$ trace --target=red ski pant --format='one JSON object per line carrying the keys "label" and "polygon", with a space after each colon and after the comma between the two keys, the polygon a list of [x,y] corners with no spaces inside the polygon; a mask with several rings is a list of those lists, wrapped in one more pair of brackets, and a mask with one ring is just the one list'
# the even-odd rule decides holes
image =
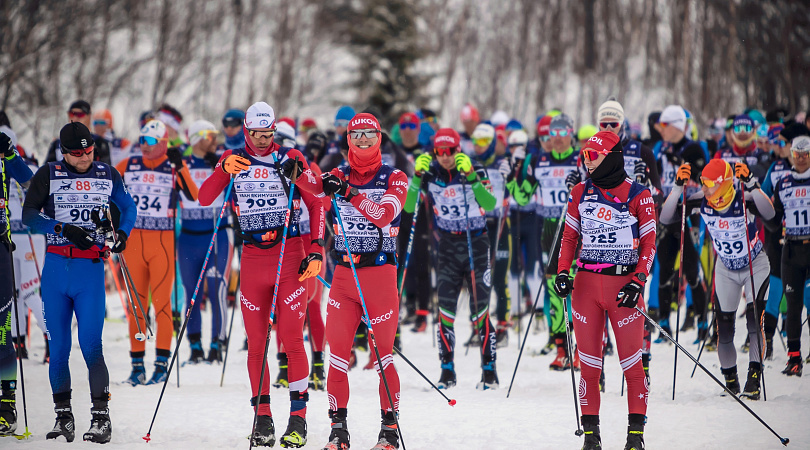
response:
{"label": "red ski pant", "polygon": [[[358,326],[364,313],[351,268],[336,266],[326,312],[326,338],[330,348],[329,372],[327,378],[328,399],[331,411],[347,407],[349,396],[348,370],[353,340]],[[399,378],[393,362],[392,350],[397,327],[399,310],[397,286],[397,271],[395,266],[386,264],[382,266],[363,267],[357,270],[363,294],[371,321],[370,331],[374,333],[385,375],[394,404],[393,409],[399,410],[400,386]],[[381,376],[379,390],[381,410],[392,410]],[[375,370],[380,374],[379,364],[375,362]]]}
{"label": "red ski pant", "polygon": [[[579,398],[583,415],[598,415],[600,406],[599,380],[602,369],[602,344],[606,314],[611,324],[615,337],[618,356],[627,381],[629,414],[646,414],[649,387],[646,380],[641,361],[644,326],[644,317],[634,308],[618,307],[617,295],[623,286],[632,280],[632,273],[625,276],[609,276],[579,270],[574,280],[574,289],[572,293],[572,310],[574,329],[581,366],[581,376],[579,388]],[[637,306],[644,308],[643,298]]]}
{"label": "red ski pant", "polygon": [[[321,310],[321,300],[323,289],[323,285],[315,276],[307,279],[303,282],[307,295],[307,317],[306,319],[310,334],[309,339],[313,352],[322,352],[325,344],[325,326]],[[301,237],[305,251],[307,255],[312,251],[311,235],[308,234]],[[284,352],[283,347],[278,334],[276,341],[279,352]],[[321,268],[320,276],[325,278],[326,270],[326,262],[324,261]],[[322,249],[320,255],[325,256]]]}
{"label": "red ski pant", "polygon": [[[252,397],[257,395],[266,341],[281,246],[280,244],[270,249],[261,249],[245,244],[241,259],[241,289],[240,302],[248,343],[247,367],[251,384]],[[307,391],[309,367],[303,339],[303,325],[306,314],[306,300],[305,289],[299,280],[298,270],[304,255],[303,245],[300,238],[287,238],[275,308],[275,317],[273,329],[279,335],[288,357],[288,376],[290,391]],[[262,396],[268,395],[271,375],[265,364],[263,382],[260,390]],[[270,415],[269,403],[260,403],[259,415]]]}

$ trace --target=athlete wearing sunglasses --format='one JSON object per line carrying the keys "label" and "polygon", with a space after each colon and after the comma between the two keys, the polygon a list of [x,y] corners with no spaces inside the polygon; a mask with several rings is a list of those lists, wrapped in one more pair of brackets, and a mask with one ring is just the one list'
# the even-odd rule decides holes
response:
{"label": "athlete wearing sunglasses", "polygon": [[732,165],[738,162],[742,162],[746,164],[754,175],[759,179],[764,180],[771,162],[771,158],[767,148],[762,148],[758,145],[757,136],[756,124],[751,117],[746,114],[742,114],[735,117],[731,126],[731,147],[719,150],[715,153],[714,158],[721,159]]}

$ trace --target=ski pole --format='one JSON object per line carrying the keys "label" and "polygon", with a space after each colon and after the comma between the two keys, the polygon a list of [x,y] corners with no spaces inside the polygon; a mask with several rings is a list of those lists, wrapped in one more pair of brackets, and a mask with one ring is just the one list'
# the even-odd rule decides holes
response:
{"label": "ski pole", "polygon": [[[224,378],[227,361],[230,348],[230,341],[232,334],[233,325],[236,309],[237,299],[234,300],[231,313],[229,329],[228,334],[226,338],[225,344],[226,348],[223,363],[220,385],[221,388],[224,383]],[[240,272],[235,292],[234,293],[235,295],[239,293],[239,291],[241,280],[241,272]],[[241,262],[241,246],[238,250],[240,260]]]}
{"label": "ski pole", "polygon": [[775,431],[747,405],[722,382],[703,365],[696,360],[689,352],[669,335],[658,323],[651,319],[645,311],[636,305],[635,309],[664,336],[670,341],[675,344],[676,348],[680,350],[695,363],[733,398],[742,406],[764,426],[779,439],[783,446],[787,446],[789,442],[789,438],[783,438]]}
{"label": "ski pole", "polygon": [[[19,310],[19,303],[16,282],[13,251],[12,249],[13,245],[11,238],[10,229],[7,228],[5,238],[8,241],[3,243],[7,246],[9,253],[11,273],[14,314],[18,333],[20,329]],[[26,439],[32,435],[29,430],[28,424],[27,409],[23,362],[21,351],[21,345],[16,348],[16,355],[19,365],[21,391],[22,395],[25,430],[23,434],[17,439]],[[2,177],[5,178],[5,172]]]}
{"label": "ski pole", "polygon": [[[528,325],[524,333],[524,337],[521,345],[515,367],[512,376],[507,394],[507,398],[509,397],[522,354],[526,343],[531,326],[537,307],[538,302],[543,288],[543,283],[541,283],[536,296],[529,319]],[[552,243],[552,252],[556,245],[556,241],[560,238],[560,234],[564,224],[565,215],[568,213],[564,206],[563,210],[559,219],[557,225]],[[549,267],[545,267],[544,274],[549,270]],[[549,258],[549,263],[551,262],[551,258]]]}
{"label": "ski pole", "polygon": [[[290,181],[289,189],[287,192],[288,200],[279,255],[279,261],[277,266],[276,277],[271,305],[263,357],[261,365],[259,383],[257,389],[250,443],[250,449],[252,449],[254,444],[253,437],[255,433],[258,415],[258,410],[260,406],[261,395],[267,362],[267,355],[270,347],[272,326],[275,318],[275,309],[279,287],[288,231],[292,215],[293,201],[295,186],[295,180],[297,177],[298,157],[296,157],[293,172],[293,177]],[[276,153],[272,153],[273,158],[279,178],[283,183],[283,187],[286,187],[285,177],[281,172]]]}
{"label": "ski pole", "polygon": [[[682,287],[684,293],[685,289],[683,277],[684,253],[684,239],[686,224],[686,183],[684,183],[682,196],[683,196],[682,202],[680,246],[680,258],[678,276],[679,285]],[[677,344],[679,335],[680,323],[681,289],[679,289],[677,301],[676,316],[675,341]],[[673,402],[675,398],[675,390],[677,375],[677,359],[678,353],[676,348],[674,355],[673,383],[672,396]]]}
{"label": "ski pole", "polygon": [[[462,174],[462,195],[464,202],[466,229],[467,246],[470,271],[470,288],[473,299],[473,303],[475,310],[475,314],[481,314],[480,320],[486,320],[486,328],[485,339],[482,340],[481,353],[484,354],[487,346],[486,339],[489,339],[489,332],[488,305],[487,303],[486,314],[482,314],[478,307],[478,300],[477,296],[475,271],[472,248],[472,242],[469,218],[469,206],[466,194],[466,183]],[[473,319],[473,336],[476,332],[476,323]],[[470,346],[466,346],[465,354],[468,351]],[[472,319],[475,316],[471,313]]]}
{"label": "ski pole", "polygon": [[340,228],[341,234],[344,238],[344,245],[356,285],[363,310],[365,321],[368,329],[369,337],[372,342],[379,370],[380,376],[383,382],[390,406],[392,410],[394,419],[397,426],[397,431],[404,450],[405,446],[400,425],[398,421],[398,413],[394,409],[394,404],[379,352],[376,340],[376,336],[372,327],[371,320],[363,294],[352,254],[349,246],[349,242],[346,238],[345,228],[340,213],[340,209],[335,197],[333,195],[332,202],[338,222]]}
{"label": "ski pole", "polygon": [[[179,195],[177,195],[174,202],[175,217],[172,218],[172,236],[174,259],[173,271],[174,297],[174,303],[177,307],[177,314],[180,315],[181,307],[181,301],[178,283],[177,264],[178,257],[177,242],[177,232],[176,228],[177,222],[176,212],[178,209],[179,199]],[[172,188],[176,190],[177,180],[177,170],[174,164],[172,164]],[[177,387],[180,387],[180,365],[178,365],[176,372]],[[179,334],[177,335],[175,353],[179,353],[180,347],[180,343]],[[174,322],[174,308],[172,308],[172,319]],[[216,236],[216,227],[214,231],[214,236]]]}
{"label": "ski pole", "polygon": [[[190,303],[192,305],[188,308],[179,334],[178,341],[182,340],[189,318],[191,310],[193,306],[200,288],[213,247],[216,230],[215,229],[204,260],[200,275],[198,278]],[[159,408],[162,401],[171,372],[177,359],[178,351],[173,352],[173,353],[166,377],[164,381],[158,401],[147,433],[143,438],[148,443],[151,439],[151,431],[154,425]],[[221,208],[217,222],[217,229],[219,223],[224,215],[232,187],[234,183],[234,177],[232,176],[226,190],[225,199]]]}
{"label": "ski pole", "polygon": [[448,398],[425,374],[421,371],[402,353],[400,349],[395,346],[393,348],[396,353],[412,368],[426,381],[430,384],[430,386],[442,396],[447,402],[451,406],[455,406],[457,400]]}
{"label": "ski pole", "polygon": [[[757,342],[759,353],[760,371],[761,383],[764,401],[767,401],[766,387],[764,373],[764,358],[762,342],[762,335],[763,331],[762,326],[762,321],[764,317],[760,316],[757,304],[759,300],[758,292],[755,286],[753,268],[753,262],[751,248],[751,243],[748,237],[748,221],[744,182],[740,179],[740,186],[742,207],[744,219],[746,239],[746,243],[748,258],[748,266],[750,278],[752,303],[754,315],[757,327]],[[765,283],[769,283],[769,277],[765,276]],[[763,291],[768,288],[760,289]],[[755,233],[755,239],[757,238]]]}
{"label": "ski pole", "polygon": [[401,304],[406,276],[410,258],[412,251],[415,238],[415,229],[419,212],[421,201],[421,181],[418,189],[416,201],[412,221],[412,225],[410,230],[408,243],[404,260],[402,276],[399,287],[398,286],[399,299],[398,303]]}

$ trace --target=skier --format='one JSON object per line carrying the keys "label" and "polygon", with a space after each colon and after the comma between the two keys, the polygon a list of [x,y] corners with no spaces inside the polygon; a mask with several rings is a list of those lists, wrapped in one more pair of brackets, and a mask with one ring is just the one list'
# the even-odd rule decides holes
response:
{"label": "skier", "polygon": [[810,199],[807,192],[810,187],[810,136],[798,136],[791,142],[791,154],[793,162],[793,170],[779,181],[774,188],[774,208],[776,213],[772,221],[766,222],[772,232],[778,233],[784,228],[784,245],[782,253],[782,278],[787,305],[787,331],[788,361],[783,373],[789,376],[801,376],[803,367],[801,356],[801,317],[805,282],[810,276]]}
{"label": "skier", "polygon": [[[509,268],[511,263],[511,233],[507,214],[507,209],[509,202],[507,187],[507,179],[513,174],[509,156],[503,151],[496,150],[496,131],[490,124],[482,123],[477,126],[472,134],[473,148],[473,158],[486,168],[492,191],[496,198],[496,204],[494,209],[486,212],[487,231],[490,241],[490,247],[494,249],[492,283],[496,296],[496,314],[497,318],[496,341],[499,348],[508,345],[508,313],[511,309],[511,300],[508,285]],[[525,132],[521,131],[524,137]]]}
{"label": "skier", "polygon": [[[246,136],[244,148],[224,151],[212,175],[200,187],[200,205],[210,206],[229,183],[231,176],[236,176],[231,200],[238,219],[244,245],[240,263],[242,270],[240,302],[248,344],[247,364],[252,394],[251,403],[258,415],[255,430],[251,438],[255,446],[274,446],[276,439],[270,405],[268,368],[263,363],[276,277],[265,272],[279,266],[281,244],[290,191],[294,189],[281,173],[280,165],[283,161],[297,158],[306,170],[305,158],[298,150],[279,146],[273,141],[276,127],[275,112],[266,102],[256,102],[247,110],[243,126]],[[323,202],[306,192],[295,188],[283,259],[274,312],[274,327],[280,337],[289,359],[290,416],[287,429],[280,440],[283,447],[299,448],[307,443],[306,407],[308,399],[308,363],[303,340],[303,331],[306,303],[304,280],[320,273],[322,260],[321,249],[324,235]],[[309,211],[311,235],[310,253],[305,255],[299,227],[301,201]]]}
{"label": "skier", "polygon": [[[556,266],[556,248],[552,249],[554,235],[567,200],[569,191],[567,185],[579,183],[578,168],[581,153],[573,148],[574,122],[567,114],[560,114],[553,118],[549,126],[550,138],[547,145],[548,149],[535,156],[527,158],[518,176],[510,186],[513,195],[519,205],[527,204],[536,190],[542,206],[538,207],[538,217],[542,218],[543,231],[541,241],[541,246],[544,262],[551,268]],[[557,349],[557,355],[550,365],[549,369],[558,371],[567,370],[572,361],[565,340],[566,333],[562,302],[571,300],[556,295],[553,289],[554,271],[549,271],[545,276],[547,286],[544,297],[544,309],[548,322],[550,337]],[[566,181],[570,176],[575,182]]]}
{"label": "skier", "polygon": [[[83,124],[86,128],[90,129],[91,125],[91,107],[89,103],[83,100],[77,100],[71,104],[67,112],[67,117],[69,122],[77,122]],[[103,137],[95,134],[91,134],[94,141],[94,153],[96,160],[110,164],[110,149],[109,142]],[[60,161],[62,158],[60,139],[56,138],[50,145],[46,157],[46,162]]]}
{"label": "skier", "polygon": [[[19,303],[20,311],[25,311],[29,309],[33,312],[38,327],[45,337],[45,350],[44,363],[48,362],[49,354],[47,332],[43,318],[39,266],[44,262],[45,250],[45,236],[38,234],[31,234],[29,229],[22,223],[22,207],[26,188],[16,181],[7,180],[8,206],[11,237],[18,251],[14,254],[15,280],[19,293]],[[19,358],[28,359],[28,350],[25,343],[26,339],[26,327],[17,328],[17,320],[11,320],[11,334],[19,351]],[[23,155],[22,151],[17,147],[21,159],[33,173],[37,171],[38,165],[36,160]],[[0,131],[11,137],[12,145],[16,146],[16,134],[9,128],[0,126]],[[21,313],[21,321],[26,316]]]}
{"label": "skier", "polygon": [[461,152],[459,135],[454,129],[442,128],[434,135],[434,147],[435,161],[429,152],[417,157],[416,170],[422,176],[414,176],[409,187],[405,211],[412,211],[420,191],[424,191],[433,207],[435,227],[439,234],[437,286],[439,301],[440,326],[438,331],[439,351],[442,371],[437,387],[446,389],[456,385],[454,361],[455,336],[454,329],[455,313],[462,284],[470,276],[470,309],[472,322],[481,342],[482,377],[476,388],[484,390],[498,388],[495,330],[489,317],[490,281],[490,246],[486,226],[485,211],[492,211],[496,205],[496,198],[489,190],[489,181],[486,169],[478,163],[473,163],[467,155]]}
{"label": "skier", "polygon": [[229,109],[224,115],[222,119],[223,131],[225,141],[218,150],[235,149],[243,148],[244,146],[245,138],[242,125],[245,117],[244,111],[237,109]]}
{"label": "skier", "polygon": [[[654,257],[656,225],[654,203],[649,190],[628,178],[625,172],[620,138],[609,131],[600,131],[588,140],[582,152],[590,178],[574,187],[569,197],[554,289],[562,299],[572,292],[572,310],[579,357],[582,365],[579,391],[586,450],[602,448],[599,430],[599,409],[600,405],[599,378],[602,371],[602,343],[606,314],[612,324],[621,365],[627,382],[628,400],[628,434],[625,450],[642,450],[648,388],[641,361],[644,320],[634,308],[638,305],[643,308],[642,294]],[[569,270],[581,243],[581,250],[576,264],[579,270],[572,287],[569,278]]]}
{"label": "skier", "polygon": [[[722,263],[715,266],[715,289],[717,300],[718,355],[727,388],[737,395],[740,391],[736,361],[736,350],[733,342],[737,307],[743,290],[745,291],[747,329],[750,342],[748,376],[742,395],[752,400],[759,400],[762,366],[758,334],[760,330],[759,316],[755,314],[754,300],[758,292],[751,292],[752,283],[749,269],[753,269],[753,286],[760,290],[770,271],[767,257],[757,257],[764,247],[757,234],[754,211],[766,221],[774,216],[773,205],[759,187],[757,178],[753,176],[746,164],[738,162],[732,171],[730,163],[714,158],[704,168],[700,176],[703,190],[688,197],[686,201],[687,217],[699,212],[709,231],[718,258]],[[681,196],[685,185],[691,178],[691,168],[688,163],[680,167],[676,176],[676,183],[662,209],[660,219],[665,225],[680,222]],[[743,214],[743,198],[755,208],[747,208],[747,218]],[[734,181],[735,174],[742,184],[739,189],[735,189]]]}
{"label": "skier", "polygon": [[[167,149],[168,134],[166,126],[160,120],[151,120],[140,129],[139,143],[142,155],[132,156],[120,162],[116,168],[120,173],[138,208],[138,215],[124,255],[134,288],[145,311],[138,310],[129,316],[130,348],[132,372],[125,382],[135,386],[145,384],[149,385],[165,382],[171,351],[173,326],[170,299],[174,284],[175,268],[175,236],[173,232],[177,194],[181,189],[188,199],[196,200],[198,190],[179,150],[175,148]],[[148,382],[144,365],[145,342],[135,339],[139,328],[146,329],[145,315],[151,302],[154,306],[157,326],[155,370]]]}
{"label": "skier", "polygon": [[[210,363],[223,361],[221,351],[226,338],[225,330],[227,301],[226,292],[231,260],[233,255],[232,238],[226,218],[216,232],[215,247],[206,270],[207,298],[210,302],[212,315],[210,344],[207,359],[202,346],[202,321],[200,308],[195,301],[195,307],[190,313],[187,326],[188,338],[191,349],[189,363],[198,363],[205,360]],[[216,220],[225,200],[223,196],[218,197],[212,206],[207,207],[181,193],[181,227],[177,242],[180,272],[186,295],[186,305],[189,306],[201,271]],[[189,139],[191,154],[184,159],[184,164],[188,167],[191,180],[199,187],[211,174],[219,159],[216,153],[216,141],[218,133],[214,124],[204,120],[198,120],[189,127]],[[200,296],[205,295],[205,290],[201,288]]]}
{"label": "skier", "polygon": [[128,139],[117,136],[113,128],[113,117],[111,112],[107,109],[103,109],[93,114],[93,131],[96,135],[104,138],[109,144],[111,165],[115,166],[123,159],[129,156],[131,148],[131,143]]}
{"label": "skier", "polygon": [[730,164],[734,164],[738,162],[744,162],[750,169],[753,175],[759,179],[764,179],[767,171],[771,162],[771,158],[768,152],[764,149],[757,146],[757,134],[755,122],[746,114],[742,114],[735,117],[732,124],[731,141],[731,146],[725,149],[719,150],[714,154],[713,158],[723,159]]}
{"label": "skier", "polygon": [[[78,340],[88,369],[91,399],[91,426],[82,440],[100,443],[109,442],[113,433],[108,407],[109,395],[109,376],[102,351],[102,333],[105,313],[104,260],[110,252],[119,253],[124,250],[136,218],[136,206],[124,185],[121,176],[106,163],[94,161],[94,141],[88,129],[81,123],[74,122],[66,125],[59,131],[63,161],[49,163],[40,168],[32,180],[23,208],[23,222],[34,232],[46,235],[48,245],[42,272],[42,296],[51,350],[49,373],[57,421],[45,439],[55,439],[62,435],[69,442],[73,442],[75,430],[74,419],[71,407],[71,378],[68,362],[72,344],[71,325],[74,313],[78,324]],[[115,243],[110,249],[90,216],[100,218],[98,209],[112,203],[116,204],[121,213],[117,229],[104,230],[115,234]]]}
{"label": "skier", "polygon": [[[0,334],[3,338],[0,342],[0,436],[13,434],[17,428],[16,405],[16,392],[17,364],[14,347],[11,339],[7,338],[7,324],[15,321],[15,307],[13,303],[15,285],[7,281],[3,281],[0,285],[0,323],[4,324]],[[6,205],[9,198],[10,179],[14,178],[18,183],[26,183],[32,178],[32,172],[19,156],[11,137],[4,132],[0,132],[0,151],[4,152],[0,160],[0,171],[2,175],[3,194],[0,212],[0,235],[3,245],[0,245],[0,270],[5,280],[12,280],[12,263],[14,244],[11,238],[11,231],[9,211]]]}
{"label": "skier", "polygon": [[[401,206],[406,198],[407,177],[405,173],[382,163],[380,145],[382,141],[380,125],[375,116],[368,113],[360,113],[352,118],[347,125],[349,149],[347,165],[317,177],[311,170],[302,170],[301,188],[319,197],[334,195],[340,211],[332,209],[333,221],[337,224],[338,214],[346,226],[344,236],[342,229],[338,229],[331,255],[337,262],[327,308],[326,338],[331,350],[329,376],[327,380],[331,425],[329,441],[324,448],[329,450],[348,449],[350,444],[347,426],[347,406],[349,398],[349,387],[347,374],[355,331],[367,309],[383,368],[375,360],[374,367],[380,376],[379,389],[382,421],[378,444],[373,449],[391,450],[400,447],[396,426],[400,398],[399,377],[393,362],[392,350],[398,322],[399,310],[397,290],[397,238],[399,234]],[[355,281],[346,247],[347,243],[357,272]],[[293,174],[294,163],[288,162],[284,166],[285,174]],[[364,305],[358,293],[359,288],[363,293]],[[383,374],[391,391],[386,391]],[[389,402],[389,392],[394,404]]]}

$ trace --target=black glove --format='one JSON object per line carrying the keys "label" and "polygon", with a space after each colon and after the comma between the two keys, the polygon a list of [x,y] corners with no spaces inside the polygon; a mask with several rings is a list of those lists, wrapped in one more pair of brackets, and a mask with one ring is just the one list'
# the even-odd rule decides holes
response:
{"label": "black glove", "polygon": [[[301,262],[299,267],[298,274],[303,275],[306,273],[309,268],[311,262],[316,261],[323,262],[323,256],[319,253],[315,252],[307,255]],[[320,271],[320,265],[317,265],[317,272],[313,276],[318,274]]]}
{"label": "black glove", "polygon": [[63,224],[62,236],[66,238],[78,248],[81,250],[87,250],[97,243],[96,242],[93,236],[89,232],[82,228],[69,224]]}
{"label": "black glove", "polygon": [[563,298],[567,297],[570,293],[572,289],[572,284],[570,280],[569,275],[567,271],[562,271],[556,276],[554,283],[554,289],[558,296]]}
{"label": "black glove", "polygon": [[581,182],[581,175],[578,170],[572,170],[568,175],[565,180],[566,186],[570,192],[573,188],[575,186]]}
{"label": "black glove", "polygon": [[4,157],[12,157],[15,153],[15,148],[10,137],[4,133],[0,132],[0,151],[3,151]]}
{"label": "black glove", "polygon": [[101,207],[97,207],[90,211],[91,221],[97,226],[96,231],[103,234],[106,234],[113,231],[113,227],[111,223],[106,215],[105,211]]}
{"label": "black glove", "polygon": [[335,194],[345,196],[345,194],[348,189],[348,184],[335,175],[331,173],[324,173],[322,176],[322,182],[324,193],[328,196]]}
{"label": "black glove", "polygon": [[179,170],[183,165],[183,156],[178,148],[174,147],[168,149],[166,154],[170,162],[175,168]]}
{"label": "black glove", "polygon": [[[303,173],[304,169],[303,161],[291,159],[288,159],[282,164],[281,169],[284,176],[293,181],[296,181],[301,174]],[[293,173],[295,170],[295,174]]]}
{"label": "black glove", "polygon": [[643,184],[647,184],[647,164],[642,160],[640,159],[635,162],[634,169],[634,173],[636,182]]}
{"label": "black glove", "polygon": [[623,287],[619,292],[617,296],[618,307],[635,308],[644,289],[644,282],[638,279],[638,276],[634,276],[632,280]]}
{"label": "black glove", "polygon": [[219,161],[219,156],[217,156],[215,152],[208,152],[210,153],[206,153],[203,157],[204,161],[209,164],[210,167],[215,168],[216,166]]}
{"label": "black glove", "polygon": [[127,234],[121,230],[116,231],[116,242],[111,249],[111,253],[120,253],[124,251],[126,247],[126,242],[128,238]]}

